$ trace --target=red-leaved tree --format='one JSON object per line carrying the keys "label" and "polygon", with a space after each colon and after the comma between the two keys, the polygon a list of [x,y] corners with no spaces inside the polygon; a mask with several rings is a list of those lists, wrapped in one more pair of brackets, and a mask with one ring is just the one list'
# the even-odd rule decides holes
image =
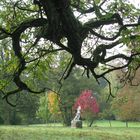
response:
{"label": "red-leaved tree", "polygon": [[81,117],[89,121],[90,121],[89,127],[90,126],[91,126],[94,120],[94,118],[96,118],[99,111],[99,104],[98,104],[96,99],[91,90],[86,90],[82,91],[80,95],[77,99],[73,107],[73,108],[75,111],[78,107],[79,105],[81,108]]}

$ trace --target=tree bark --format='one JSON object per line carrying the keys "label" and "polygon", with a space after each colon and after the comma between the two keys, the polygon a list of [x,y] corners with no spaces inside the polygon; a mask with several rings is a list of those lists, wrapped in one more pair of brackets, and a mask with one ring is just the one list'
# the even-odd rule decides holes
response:
{"label": "tree bark", "polygon": [[93,124],[94,120],[93,118],[89,125],[90,128]]}

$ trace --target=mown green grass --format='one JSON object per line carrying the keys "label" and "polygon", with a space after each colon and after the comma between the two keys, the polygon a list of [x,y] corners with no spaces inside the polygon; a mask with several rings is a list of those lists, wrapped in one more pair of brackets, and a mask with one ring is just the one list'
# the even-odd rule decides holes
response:
{"label": "mown green grass", "polygon": [[[93,126],[104,127],[110,127],[110,125],[109,121],[103,120],[104,121],[99,120],[101,121],[95,121],[93,124]],[[114,120],[110,121],[111,122],[111,126],[114,127],[126,127],[126,122],[116,121],[112,121]],[[128,122],[128,127],[139,127],[140,129],[140,122]]]}
{"label": "mown green grass", "polygon": [[98,121],[100,122],[96,122],[96,126],[89,128],[85,127],[81,129],[77,129],[68,127],[64,127],[61,125],[50,126],[46,125],[39,125],[19,126],[0,126],[0,140],[140,140],[140,130],[139,123],[135,123],[139,125],[136,127],[133,126],[128,128],[121,126],[123,123],[119,122],[112,122],[112,125],[119,124],[115,127],[108,127],[106,121]]}

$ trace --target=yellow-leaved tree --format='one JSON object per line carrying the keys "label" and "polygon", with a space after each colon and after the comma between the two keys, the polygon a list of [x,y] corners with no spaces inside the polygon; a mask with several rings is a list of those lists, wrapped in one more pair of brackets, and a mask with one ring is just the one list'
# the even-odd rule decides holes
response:
{"label": "yellow-leaved tree", "polygon": [[51,114],[51,120],[54,119],[52,120],[56,120],[54,121],[60,120],[61,116],[61,112],[59,106],[60,102],[60,98],[58,96],[55,92],[50,91],[48,94],[48,107],[49,111]]}
{"label": "yellow-leaved tree", "polygon": [[60,100],[57,94],[51,91],[48,92],[44,95],[40,97],[39,106],[39,107],[36,113],[37,117],[41,119],[44,123],[48,123],[54,121],[52,122],[60,121],[61,119],[61,112],[59,108],[59,100]]}

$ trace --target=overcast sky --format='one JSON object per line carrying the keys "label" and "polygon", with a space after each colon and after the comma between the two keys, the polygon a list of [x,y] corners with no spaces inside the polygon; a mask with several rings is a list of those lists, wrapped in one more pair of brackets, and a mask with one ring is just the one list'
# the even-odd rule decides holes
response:
{"label": "overcast sky", "polygon": [[140,8],[140,0],[129,0],[130,2],[136,5],[136,7]]}

